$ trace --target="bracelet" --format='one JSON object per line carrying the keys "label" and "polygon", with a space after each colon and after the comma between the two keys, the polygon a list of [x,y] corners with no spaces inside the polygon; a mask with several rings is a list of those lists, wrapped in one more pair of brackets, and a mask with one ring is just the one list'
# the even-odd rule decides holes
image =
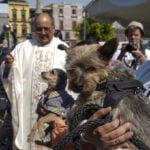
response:
{"label": "bracelet", "polygon": [[[90,142],[85,138],[84,133],[81,133],[80,136],[80,138],[83,142],[88,143]],[[80,126],[86,123],[88,120],[83,120],[80,124]]]}

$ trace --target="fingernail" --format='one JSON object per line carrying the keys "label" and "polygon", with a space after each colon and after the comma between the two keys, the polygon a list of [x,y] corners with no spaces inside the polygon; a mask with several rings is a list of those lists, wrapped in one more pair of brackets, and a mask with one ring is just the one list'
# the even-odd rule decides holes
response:
{"label": "fingernail", "polygon": [[131,123],[127,122],[129,123],[126,123],[127,127],[131,126]]}
{"label": "fingernail", "polygon": [[129,137],[132,137],[133,136],[133,132],[129,132]]}

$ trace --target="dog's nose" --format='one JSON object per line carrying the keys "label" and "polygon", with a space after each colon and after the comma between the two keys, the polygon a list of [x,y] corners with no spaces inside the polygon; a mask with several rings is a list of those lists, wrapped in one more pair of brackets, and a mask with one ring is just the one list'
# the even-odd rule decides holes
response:
{"label": "dog's nose", "polygon": [[41,75],[45,74],[43,73],[45,72],[41,72]]}
{"label": "dog's nose", "polygon": [[84,84],[80,83],[76,85],[76,89],[80,91],[83,89],[83,85]]}

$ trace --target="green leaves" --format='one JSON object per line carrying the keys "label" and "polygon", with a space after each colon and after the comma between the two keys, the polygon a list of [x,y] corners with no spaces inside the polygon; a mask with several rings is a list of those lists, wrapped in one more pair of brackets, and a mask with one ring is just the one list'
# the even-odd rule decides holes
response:
{"label": "green leaves", "polygon": [[[114,35],[114,30],[112,26],[112,24],[100,23],[93,20],[88,16],[87,15],[86,22],[86,37],[87,39],[91,37],[92,37],[98,40],[99,41],[105,41],[111,39]],[[84,35],[84,19],[81,24],[77,26],[78,27],[74,30],[76,30],[78,34],[77,35],[80,40],[82,40]]]}

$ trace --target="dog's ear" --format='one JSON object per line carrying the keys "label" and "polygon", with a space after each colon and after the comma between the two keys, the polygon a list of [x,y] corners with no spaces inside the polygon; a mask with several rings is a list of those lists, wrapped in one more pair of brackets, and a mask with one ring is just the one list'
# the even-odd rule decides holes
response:
{"label": "dog's ear", "polygon": [[118,42],[117,38],[113,38],[108,41],[102,46],[98,49],[98,51],[101,57],[102,56],[104,59],[109,60],[110,60],[115,52],[118,46]]}
{"label": "dog's ear", "polygon": [[70,49],[70,47],[69,49],[66,45],[62,44],[59,44],[58,47],[58,49],[63,50],[64,50],[68,53]]}

